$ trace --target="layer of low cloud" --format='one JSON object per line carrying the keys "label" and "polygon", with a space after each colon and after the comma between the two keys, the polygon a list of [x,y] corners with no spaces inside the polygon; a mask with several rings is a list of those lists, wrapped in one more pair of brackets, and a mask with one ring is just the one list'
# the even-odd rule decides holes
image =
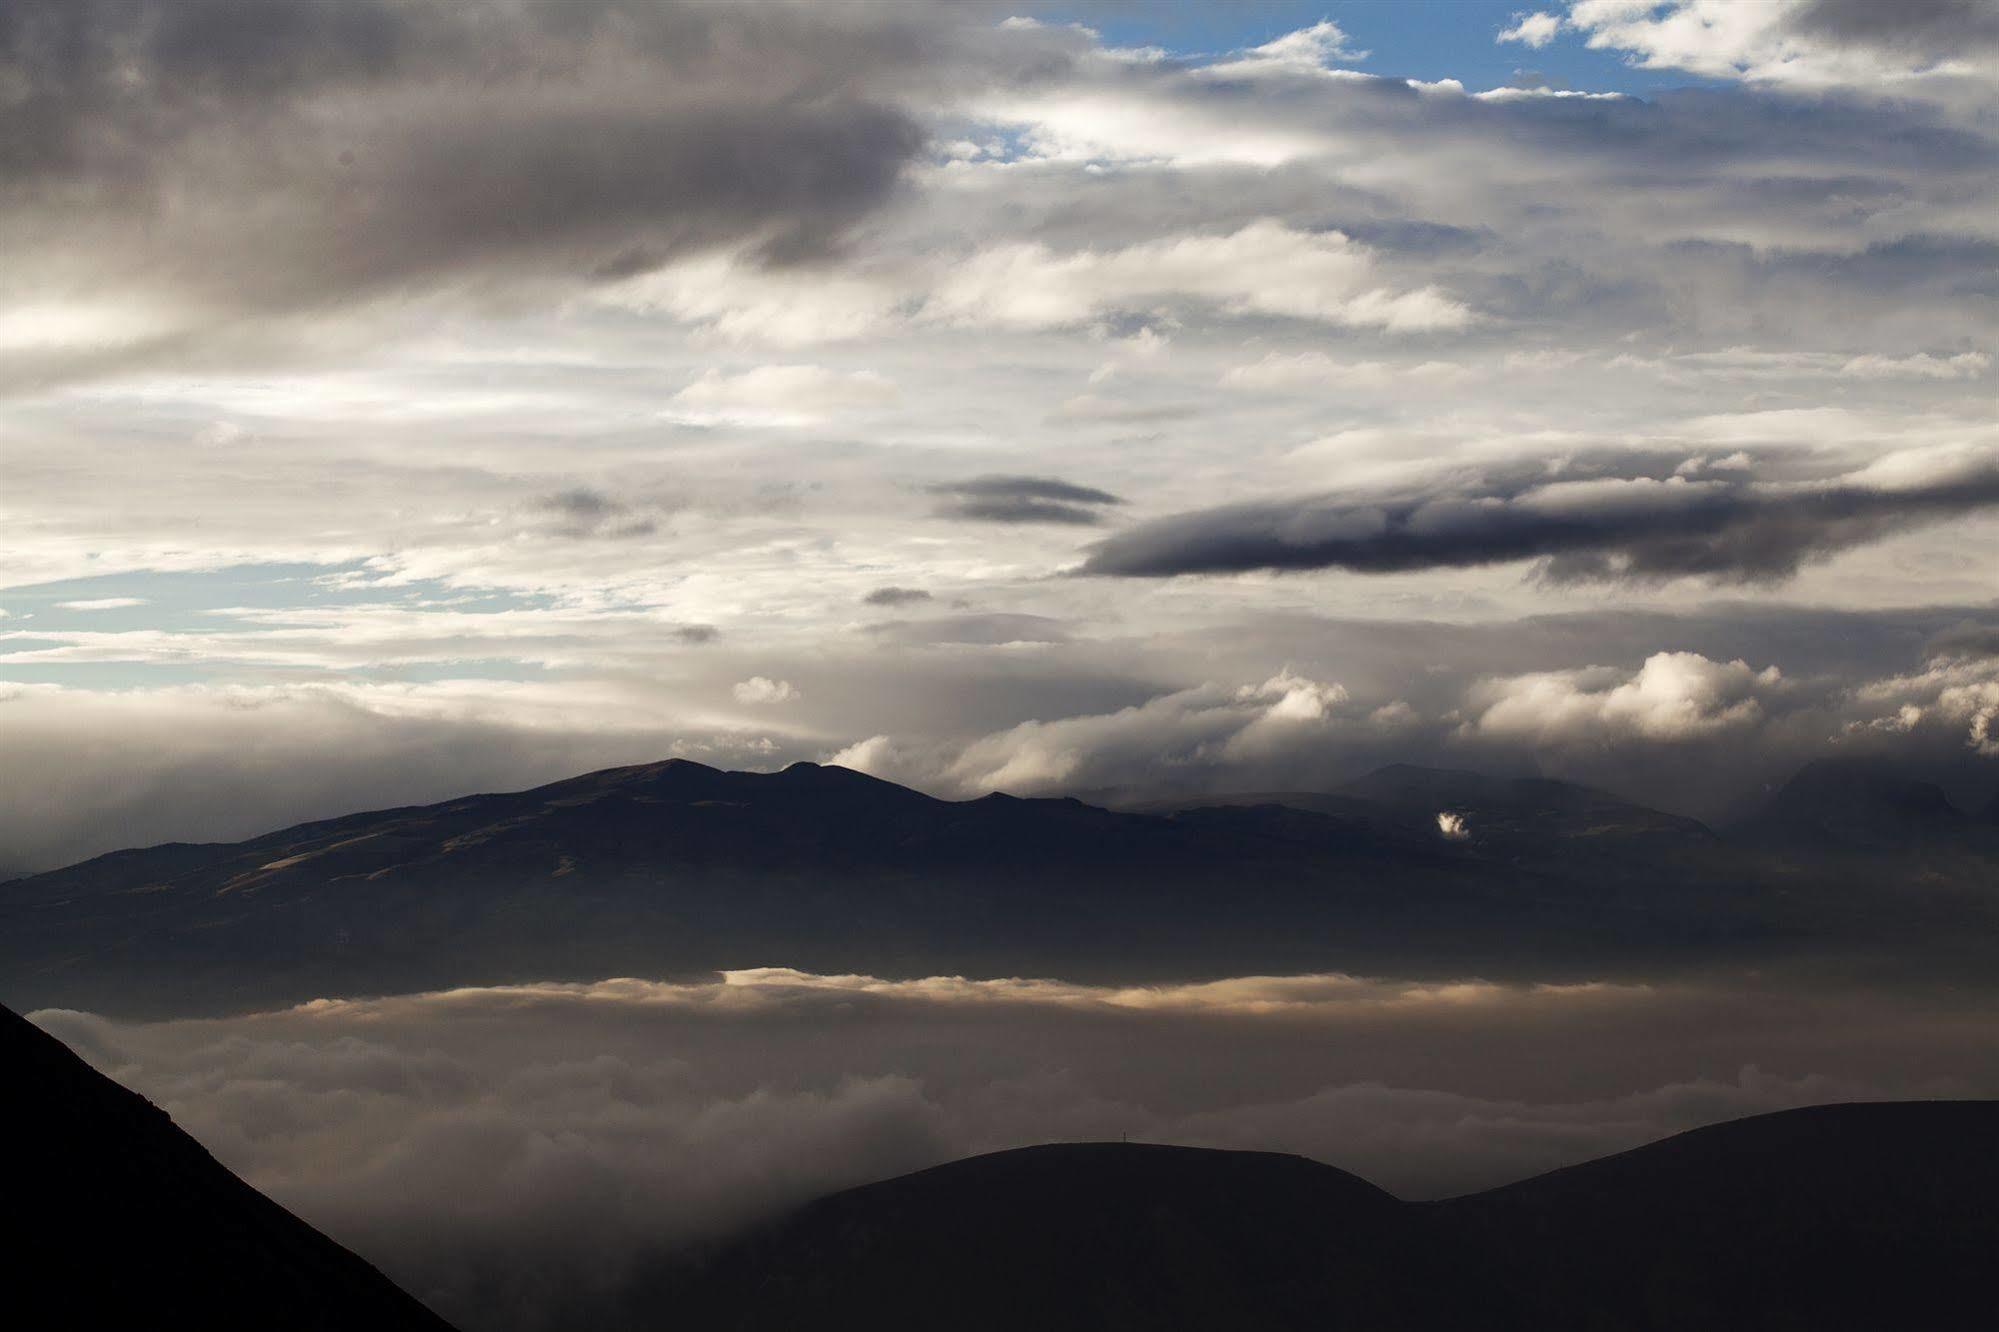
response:
{"label": "layer of low cloud", "polygon": [[[128,845],[243,838],[331,814],[535,785],[593,769],[681,756],[729,768],[773,769],[801,759],[832,761],[954,799],[992,791],[1106,797],[1329,789],[1385,763],[1404,762],[1585,781],[1653,806],[1722,823],[1750,814],[1808,760],[1844,753],[1874,756],[1943,782],[1967,809],[1983,806],[1999,781],[1999,652],[1991,607],[1939,607],[1889,614],[1718,604],[1677,617],[1636,610],[1479,623],[1284,616],[1190,624],[1179,637],[1108,638],[1088,623],[1009,610],[929,612],[919,599],[887,619],[858,623],[839,643],[747,644],[706,624],[649,615],[465,614],[435,625],[439,611],[297,631],[275,664],[322,679],[373,653],[426,664],[444,679],[92,690],[35,683],[0,688],[0,744],[15,760],[0,775],[0,873],[44,869]],[[170,663],[190,652],[181,636],[33,629],[36,620],[9,617],[7,634],[65,634],[76,643],[67,665],[104,668],[139,650]],[[521,654],[622,664],[615,682],[556,669],[508,680],[452,673],[465,655]],[[1163,674],[1161,657],[1188,664]]]}
{"label": "layer of low cloud", "polygon": [[1101,988],[1048,980],[882,980],[766,969],[683,983],[620,980],[310,1004],[295,1010],[220,1020],[132,1025],[61,1011],[36,1018],[101,1068],[155,1100],[231,1168],[363,1254],[470,1332],[647,1325],[658,1311],[627,1304],[635,1273],[694,1243],[816,1194],[970,1154],[1042,1141],[1117,1138],[1299,1152],[1357,1172],[1407,1196],[1434,1196],[1491,1185],[1719,1120],[1803,1104],[1860,1097],[1992,1094],[1999,1089],[1999,1050],[1982,1000],[1933,1001],[1770,982],[1716,980],[1699,986],[1425,984],[1344,976],[1258,977],[1156,989]]}

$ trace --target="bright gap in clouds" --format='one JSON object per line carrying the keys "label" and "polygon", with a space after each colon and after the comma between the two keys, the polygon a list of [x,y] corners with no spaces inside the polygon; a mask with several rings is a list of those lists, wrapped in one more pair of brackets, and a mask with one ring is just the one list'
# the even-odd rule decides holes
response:
{"label": "bright gap in clouds", "polygon": [[1370,0],[1251,0],[1247,3],[1216,5],[1181,3],[1127,9],[1119,6],[1053,9],[1047,21],[1075,21],[1100,31],[1109,45],[1132,48],[1158,47],[1178,55],[1223,53],[1260,46],[1329,21],[1345,35],[1347,48],[1366,52],[1365,58],[1344,62],[1373,74],[1424,80],[1457,79],[1474,91],[1518,84],[1644,95],[1666,89],[1712,85],[1713,80],[1686,71],[1637,67],[1613,49],[1591,48],[1578,32],[1559,33],[1539,47],[1500,43],[1499,36],[1535,13],[1559,18],[1567,6],[1560,0],[1523,4],[1515,0],[1403,0],[1385,4]]}

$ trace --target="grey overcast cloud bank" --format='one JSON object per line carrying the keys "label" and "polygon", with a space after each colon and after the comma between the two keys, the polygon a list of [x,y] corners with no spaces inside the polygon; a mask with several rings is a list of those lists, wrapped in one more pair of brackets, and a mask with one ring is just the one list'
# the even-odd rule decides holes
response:
{"label": "grey overcast cloud bank", "polygon": [[1552,582],[1705,578],[1722,582],[1772,581],[1790,577],[1806,560],[1823,559],[1902,529],[1999,504],[1999,462],[1986,458],[1886,456],[1869,467],[1892,480],[1884,485],[1865,474],[1789,483],[1705,475],[1709,461],[1696,454],[1661,475],[1604,473],[1587,458],[1562,459],[1563,467],[1378,499],[1326,496],[1201,511],[1161,520],[1118,535],[1092,551],[1083,572],[1135,576],[1331,568],[1364,573],[1464,567],[1542,559],[1542,576]]}
{"label": "grey overcast cloud bank", "polygon": [[974,1153],[1042,1141],[1131,1139],[1297,1152],[1328,1161],[1413,1198],[1468,1191],[1643,1143],[1703,1123],[1835,1099],[1991,1095],[1999,1091],[1999,1052],[1987,998],[1860,992],[1784,976],[1659,986],[1609,981],[1571,985],[1422,984],[1341,976],[1253,977],[1178,987],[1117,989],[1028,980],[880,980],[763,969],[678,984],[625,980],[339,1001],[225,1020],[134,1025],[58,1010],[34,1018],[101,1068],[154,1099],[230,1167],[371,1260],[470,1332],[653,1325],[659,1310],[628,1305],[635,1270],[812,1195]]}
{"label": "grey overcast cloud bank", "polygon": [[1493,51],[1601,76],[1472,82],[1394,67],[1387,9],[1182,52],[1005,6],[406,0],[133,3],[0,0],[0,386],[7,548],[0,556],[0,747],[0,869],[34,869],[136,842],[242,836],[309,817],[679,754],[733,767],[833,759],[935,791],[1240,790],[1331,783],[1391,759],[1572,776],[1710,820],[1741,816],[1808,758],[1865,751],[1925,769],[1970,803],[1998,787],[1999,656],[1972,650],[1998,624],[1994,316],[1999,306],[1999,56],[1989,3],[1577,4],[1492,18]]}

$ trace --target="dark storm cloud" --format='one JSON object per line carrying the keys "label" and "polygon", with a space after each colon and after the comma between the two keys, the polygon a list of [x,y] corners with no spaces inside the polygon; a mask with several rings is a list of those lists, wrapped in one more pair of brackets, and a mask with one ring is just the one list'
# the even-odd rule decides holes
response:
{"label": "dark storm cloud", "polygon": [[1091,549],[1081,573],[1128,577],[1333,569],[1373,574],[1542,560],[1542,572],[1551,582],[1658,581],[1689,577],[1736,583],[1782,580],[1802,566],[1905,529],[1999,505],[1999,467],[1984,458],[1929,475],[1885,485],[1861,472],[1822,480],[1760,480],[1751,475],[1709,470],[1682,474],[1657,469],[1583,476],[1515,467],[1388,494],[1335,493],[1217,507],[1155,520],[1109,538]]}
{"label": "dark storm cloud", "polygon": [[1102,514],[1094,506],[1121,505],[1123,499],[1106,491],[1051,478],[1030,476],[989,475],[930,487],[931,493],[952,498],[937,511],[942,516],[1001,523],[1041,523],[1093,525],[1101,521]]}
{"label": "dark storm cloud", "polygon": [[1841,45],[1858,46],[1942,60],[1972,52],[1999,48],[1999,6],[1988,0],[1900,0],[1894,4],[1882,4],[1875,0],[1811,0],[1792,16],[1789,23],[1797,32]]}
{"label": "dark storm cloud", "polygon": [[1999,657],[1999,624],[1977,622],[1966,620],[1933,636],[1926,645],[1925,650],[1927,656],[1933,659],[1973,659]]}
{"label": "dark storm cloud", "polygon": [[143,295],[203,325],[233,314],[282,313],[450,282],[617,276],[652,267],[694,247],[747,246],[770,262],[808,261],[837,247],[847,228],[887,199],[925,134],[901,100],[932,71],[962,15],[929,7],[783,4],[738,6],[617,0],[460,5],[434,0],[0,0],[0,239],[9,244],[11,278],[61,291]]}
{"label": "dark storm cloud", "polygon": [[657,523],[652,519],[635,514],[630,506],[589,488],[572,488],[541,498],[533,507],[552,516],[552,523],[547,530],[553,535],[575,539],[596,538],[620,539],[652,535],[657,529]]}
{"label": "dark storm cloud", "polygon": [[875,606],[897,607],[930,600],[933,594],[921,589],[893,586],[884,586],[869,592],[863,599],[864,604]]}

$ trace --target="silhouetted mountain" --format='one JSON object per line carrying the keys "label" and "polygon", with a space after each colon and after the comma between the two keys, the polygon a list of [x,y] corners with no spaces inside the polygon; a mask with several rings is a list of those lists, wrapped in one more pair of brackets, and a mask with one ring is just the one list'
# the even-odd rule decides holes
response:
{"label": "silhouetted mountain", "polygon": [[1017,1332],[1021,1329],[1157,1332],[1168,1329],[1396,1328],[1404,1332],[1475,1326],[1483,1293],[1437,1251],[1426,1218],[1366,1182],[1337,1169],[1293,1156],[1118,1144],[1067,1144],[983,1156],[827,1197],[726,1249],[691,1291],[658,1291],[705,1329],[761,1329],[795,1326]]}
{"label": "silhouetted mountain", "polygon": [[446,1324],[364,1262],[230,1174],[153,1105],[94,1071],[53,1038],[8,1010],[0,1009],[0,1147],[6,1153],[0,1209],[0,1262],[7,1274],[0,1318],[13,1328],[84,1329],[198,1327],[203,1329],[450,1332]]}
{"label": "silhouetted mountain", "polygon": [[798,1325],[903,1329],[1359,1329],[1605,1332],[1925,1329],[1940,1332],[1991,1326],[1990,1256],[1999,1250],[1999,1102],[1833,1105],[1724,1124],[1479,1195],[1433,1203],[1402,1204],[1348,1174],[1295,1157],[1117,1145],[1068,1145],[994,1154],[835,1195],[737,1240],[696,1276],[660,1282],[701,1326],[740,1329]]}
{"label": "silhouetted mountain", "polygon": [[600,772],[534,789],[321,820],[236,844],[179,844],[121,852],[0,886],[0,995],[18,1004],[183,1014],[347,994],[533,979],[684,974],[766,964],[904,975],[951,971],[1129,981],[1280,970],[1390,970],[1407,975],[1598,974],[1610,958],[1691,962],[1833,934],[1873,949],[1907,929],[1979,941],[1998,928],[1987,859],[1923,864],[1922,900],[1906,911],[1890,864],[1833,893],[1796,894],[1797,854],[1718,839],[1698,824],[1563,782],[1395,767],[1331,794],[1212,799],[1146,811],[1111,811],[1068,799],[940,800],[842,768],[799,764],[776,773],[737,773],[676,761]]}
{"label": "silhouetted mountain", "polygon": [[1832,850],[1899,851],[1931,843],[1957,841],[1977,831],[1976,822],[1954,807],[1938,785],[1909,777],[1889,765],[1858,757],[1817,760],[1807,765],[1779,790],[1764,810],[1742,826],[1741,833],[1758,841]]}
{"label": "silhouetted mountain", "polygon": [[1494,1258],[1533,1327],[1620,1329],[1852,1329],[1921,1328],[1931,1332],[1992,1327],[1991,1259],[1999,1250],[1999,1101],[1844,1104],[1793,1110],[1694,1130],[1646,1147],[1432,1207]]}
{"label": "silhouetted mountain", "polygon": [[1400,764],[1383,767],[1332,792],[1265,792],[1203,796],[1138,806],[1155,811],[1269,805],[1313,812],[1385,835],[1433,843],[1440,839],[1462,842],[1465,850],[1562,873],[1574,869],[1579,861],[1624,861],[1608,867],[1614,875],[1629,869],[1656,876],[1659,856],[1706,857],[1717,851],[1715,834],[1698,821],[1647,808],[1592,788],[1548,778],[1498,778],[1470,772]]}
{"label": "silhouetted mountain", "polygon": [[1398,764],[1383,767],[1339,788],[1338,794],[1432,824],[1439,812],[1461,815],[1469,837],[1544,842],[1550,838],[1611,840],[1641,837],[1709,842],[1714,835],[1698,821],[1640,806],[1600,790],[1554,779],[1535,777],[1498,778],[1470,772]]}
{"label": "silhouetted mountain", "polygon": [[904,973],[942,968],[1056,969],[1082,977],[1111,958],[1178,973],[1195,966],[1321,965],[1327,942],[1480,917],[1479,896],[1498,902],[1509,883],[1434,842],[1424,846],[1288,809],[1211,809],[1168,817],[1106,811],[1067,799],[942,801],[844,769],[800,764],[772,774],[733,773],[675,761],[595,773],[525,792],[482,796],[311,823],[241,843],[122,852],[0,887],[0,992],[16,1002],[178,1011],[346,993],[557,976],[658,975],[775,963]]}

